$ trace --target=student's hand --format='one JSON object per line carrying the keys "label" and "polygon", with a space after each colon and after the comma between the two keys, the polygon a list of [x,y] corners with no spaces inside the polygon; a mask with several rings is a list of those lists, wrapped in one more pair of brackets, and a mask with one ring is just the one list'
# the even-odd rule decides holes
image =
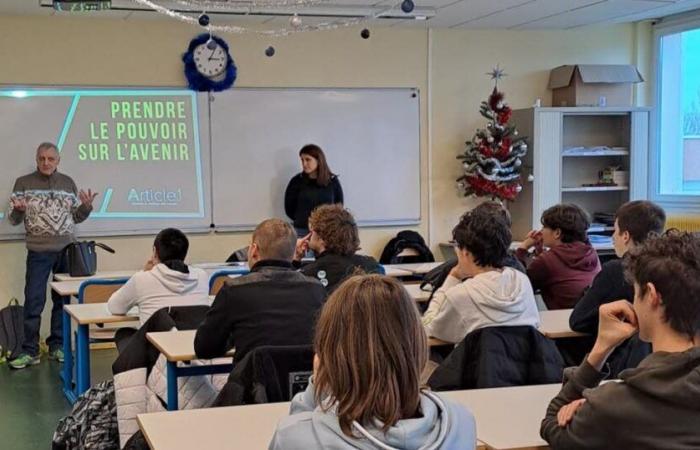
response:
{"label": "student's hand", "polygon": [[558,424],[560,427],[564,427],[568,425],[572,420],[575,414],[580,407],[585,403],[586,399],[582,398],[581,399],[575,400],[568,404],[563,406],[558,412],[557,415]]}
{"label": "student's hand", "polygon": [[531,230],[526,237],[521,243],[519,247],[523,249],[528,250],[533,247],[539,244],[542,240],[542,236],[541,231],[537,230]]}
{"label": "student's hand", "polygon": [[158,262],[152,255],[146,262],[144,265],[143,270],[146,271],[150,271],[154,266],[158,264]]}
{"label": "student's hand", "polygon": [[638,325],[637,318],[631,303],[625,300],[620,300],[599,306],[599,325],[598,336],[594,345],[587,359],[589,363],[598,370],[601,370],[602,366],[609,355],[616,347],[636,333],[638,330]]}
{"label": "student's hand", "polygon": [[93,201],[98,194],[97,191],[93,193],[90,188],[86,193],[85,191],[81,189],[78,194],[78,196],[83,206],[89,207],[93,207],[92,206]]}
{"label": "student's hand", "polygon": [[469,275],[464,273],[461,269],[458,263],[456,266],[452,268],[449,274],[451,276],[456,278],[460,280],[463,280],[469,277]]}
{"label": "student's hand", "polygon": [[27,202],[24,198],[20,198],[12,197],[10,200],[12,207],[13,210],[16,210],[22,212],[26,211],[27,206]]}
{"label": "student's hand", "polygon": [[297,239],[295,250],[294,260],[297,261],[301,260],[308,249],[309,241],[311,237],[311,232],[302,238]]}

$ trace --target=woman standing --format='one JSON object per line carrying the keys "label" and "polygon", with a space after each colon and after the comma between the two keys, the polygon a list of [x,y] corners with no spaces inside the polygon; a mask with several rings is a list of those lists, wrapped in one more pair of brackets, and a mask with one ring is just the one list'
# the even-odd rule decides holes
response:
{"label": "woman standing", "polygon": [[343,191],[337,176],[331,172],[322,149],[318,146],[313,144],[303,146],[299,153],[302,166],[302,171],[291,179],[286,189],[285,196],[285,212],[292,221],[299,237],[308,235],[308,219],[313,209],[322,204],[328,204],[343,203]]}

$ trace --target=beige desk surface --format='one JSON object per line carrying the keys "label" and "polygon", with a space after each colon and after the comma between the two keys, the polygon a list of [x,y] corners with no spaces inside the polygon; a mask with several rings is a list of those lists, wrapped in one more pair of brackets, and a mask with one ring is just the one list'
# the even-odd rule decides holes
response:
{"label": "beige desk surface", "polygon": [[[168,361],[189,361],[197,359],[194,349],[194,341],[196,330],[183,330],[181,331],[153,332],[147,334],[147,339],[165,356]],[[231,350],[225,355],[233,356],[235,350]]]}
{"label": "beige desk surface", "polygon": [[411,276],[412,274],[411,272],[397,268],[396,266],[388,265],[384,265],[385,273],[387,276],[394,277]]}
{"label": "beige desk surface", "polygon": [[394,264],[384,265],[385,270],[387,271],[387,275],[389,275],[389,270],[398,270],[411,273],[409,274],[418,275],[424,274],[444,263],[442,262],[435,262],[431,263],[416,263],[398,264]]}
{"label": "beige desk surface", "polygon": [[482,389],[446,392],[440,393],[445,397],[465,406],[473,413],[476,420],[478,439],[486,444],[492,449],[543,449],[548,448],[547,443],[539,437],[540,424],[549,403],[561,388],[561,384],[489,389]]}
{"label": "beige desk surface", "polygon": [[572,331],[569,325],[569,318],[572,312],[572,309],[564,309],[562,310],[552,310],[540,311],[540,331],[548,337],[554,339],[561,338],[586,336],[586,334],[578,332]]}
{"label": "beige desk surface", "polygon": [[71,280],[67,281],[53,281],[49,283],[52,290],[57,292],[60,296],[77,296],[79,291],[80,286],[84,280]]}
{"label": "beige desk surface", "polygon": [[93,303],[91,304],[75,304],[65,305],[64,308],[71,317],[79,324],[112,323],[138,321],[139,319],[138,315],[114,315],[109,312],[105,303]]}
{"label": "beige desk surface", "polygon": [[54,280],[59,281],[82,281],[90,279],[104,279],[125,278],[129,278],[138,271],[136,270],[118,270],[116,271],[99,271],[94,275],[87,277],[72,277],[66,273],[62,273],[54,274]]}
{"label": "beige desk surface", "polygon": [[[289,403],[281,403],[163,412],[138,415],[138,422],[152,450],[175,450],[205,447],[209,450],[227,450],[232,448],[251,449],[266,449],[270,441],[279,420],[288,415]],[[560,384],[550,385],[448,392],[442,393],[445,397],[468,407],[474,414],[477,424],[478,446],[486,445],[494,449],[547,448],[546,444],[539,436],[540,421],[550,400],[560,390]]]}
{"label": "beige desk surface", "polygon": [[420,284],[404,284],[404,288],[405,287],[409,294],[415,301],[420,303],[428,301],[430,297],[431,291],[424,291],[420,289]]}

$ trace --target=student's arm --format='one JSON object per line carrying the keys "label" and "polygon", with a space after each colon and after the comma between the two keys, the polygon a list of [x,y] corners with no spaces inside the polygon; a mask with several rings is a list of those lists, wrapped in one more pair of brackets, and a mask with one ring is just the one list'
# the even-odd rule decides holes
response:
{"label": "student's arm", "polygon": [[557,416],[560,410],[574,401],[584,398],[583,391],[597,386],[604,376],[594,368],[586,360],[582,365],[574,369],[567,369],[565,373],[565,382],[560,392],[550,403],[547,409],[545,417],[542,422],[540,431],[541,437],[549,443],[552,449],[572,449],[605,448],[605,442],[611,437],[602,429],[606,425],[605,420],[586,399],[576,411],[571,422],[561,427]]}
{"label": "student's arm", "polygon": [[344,202],[344,197],[342,187],[337,177],[332,178],[333,192],[334,203],[338,203],[343,204]]}
{"label": "student's arm", "polygon": [[286,214],[290,219],[294,220],[296,215],[296,211],[299,192],[300,188],[300,184],[295,175],[290,181],[286,189],[285,194],[285,210]]}
{"label": "student's arm", "polygon": [[461,332],[464,328],[460,314],[453,308],[449,297],[451,288],[459,285],[461,281],[450,273],[443,284],[434,294],[426,311],[423,316],[422,321],[428,337],[433,337],[449,343],[459,343],[465,335]]}
{"label": "student's arm", "polygon": [[111,295],[107,303],[107,308],[110,313],[116,315],[125,315],[132,307],[136,306],[139,296],[136,284],[137,277],[141,275],[138,273],[133,276],[121,287]]}
{"label": "student's arm", "polygon": [[195,354],[198,358],[209,359],[222,356],[228,349],[231,325],[234,320],[232,316],[234,312],[232,306],[235,306],[235,299],[226,294],[229,290],[226,286],[217,294],[211,307],[207,312],[204,320],[199,326],[196,332],[194,343]]}

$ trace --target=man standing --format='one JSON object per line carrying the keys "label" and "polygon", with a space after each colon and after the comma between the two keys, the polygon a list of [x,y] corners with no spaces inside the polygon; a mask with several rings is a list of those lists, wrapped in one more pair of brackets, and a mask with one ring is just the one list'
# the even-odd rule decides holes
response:
{"label": "man standing", "polygon": [[[21,354],[9,363],[11,368],[20,369],[39,363],[39,335],[41,315],[46,301],[46,286],[51,273],[58,273],[66,271],[62,249],[68,244],[74,241],[74,224],[86,220],[92,210],[92,203],[97,194],[90,190],[78,192],[74,181],[68,176],[57,172],[60,156],[56,146],[51,143],[43,143],[38,146],[36,153],[37,170],[16,180],[10,200],[9,220],[14,226],[24,222],[26,233],[27,258],[26,264],[24,315],[24,340]],[[47,340],[50,358],[63,362],[62,339],[62,298],[56,293],[52,291],[51,332]]]}

